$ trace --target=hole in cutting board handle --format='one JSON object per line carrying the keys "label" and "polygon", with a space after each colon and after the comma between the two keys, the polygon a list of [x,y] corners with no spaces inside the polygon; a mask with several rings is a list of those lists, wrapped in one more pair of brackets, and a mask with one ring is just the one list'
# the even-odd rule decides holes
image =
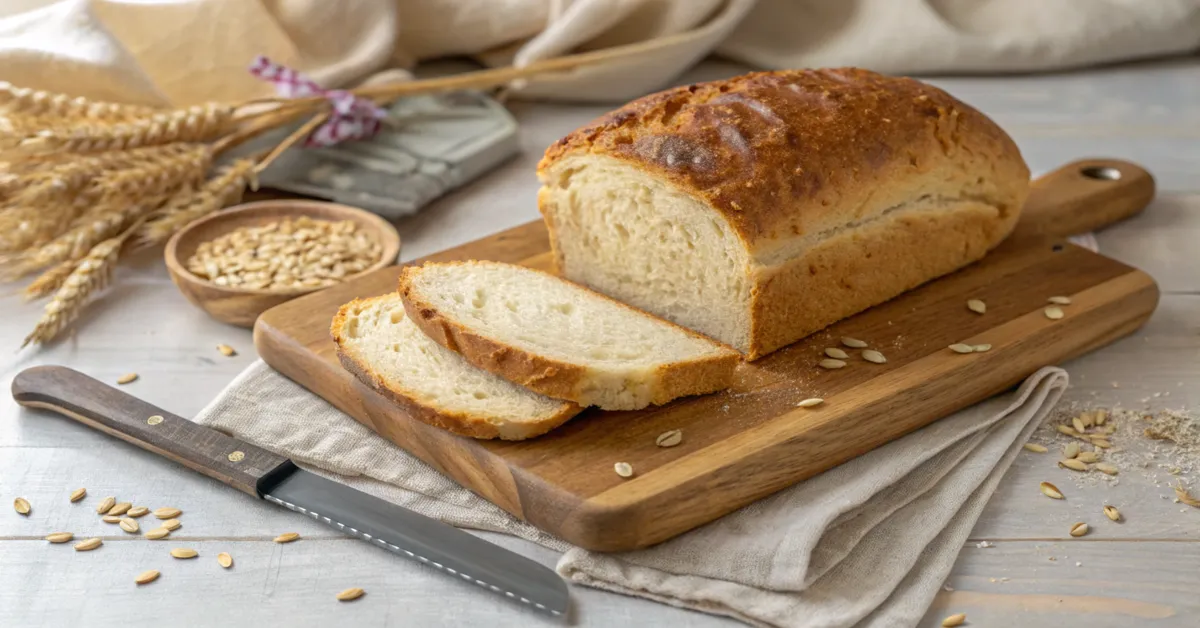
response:
{"label": "hole in cutting board handle", "polygon": [[1081,169],[1080,173],[1085,177],[1096,180],[1115,181],[1122,179],[1122,174],[1120,170],[1116,168],[1107,166],[1089,166]]}

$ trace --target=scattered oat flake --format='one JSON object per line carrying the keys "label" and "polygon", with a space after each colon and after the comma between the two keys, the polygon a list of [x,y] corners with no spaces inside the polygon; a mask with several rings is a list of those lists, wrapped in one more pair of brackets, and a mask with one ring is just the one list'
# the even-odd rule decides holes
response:
{"label": "scattered oat flake", "polygon": [[1054,485],[1048,482],[1040,482],[1040,488],[1041,492],[1052,499],[1064,499],[1064,497],[1060,490]]}
{"label": "scattered oat flake", "polygon": [[157,570],[149,570],[138,575],[135,579],[135,583],[139,585],[147,584],[156,580],[160,576],[160,572]]}
{"label": "scattered oat flake", "polygon": [[661,433],[656,439],[656,445],[663,448],[672,447],[680,444],[682,440],[682,432],[678,428]]}
{"label": "scattered oat flake", "polygon": [[848,359],[849,355],[843,350],[838,348],[824,348],[824,353],[827,357],[831,358],[844,360]]}
{"label": "scattered oat flake", "polygon": [[182,511],[176,508],[166,507],[154,509],[153,513],[156,518],[164,520],[178,518],[182,513]]}
{"label": "scattered oat flake", "polygon": [[625,478],[633,477],[633,466],[626,462],[618,462],[614,464],[614,470],[620,477]]}
{"label": "scattered oat flake", "polygon": [[97,505],[96,512],[102,515],[107,513],[116,503],[115,497],[106,497]]}
{"label": "scattered oat flake", "polygon": [[1044,309],[1044,315],[1049,319],[1053,320],[1057,320],[1063,318],[1064,314],[1061,308],[1055,306],[1051,306]]}
{"label": "scattered oat flake", "polygon": [[68,532],[59,532],[57,533],[53,533],[45,537],[46,541],[57,544],[69,542],[74,538],[72,533]]}
{"label": "scattered oat flake", "polygon": [[189,559],[197,557],[199,553],[195,550],[190,548],[175,548],[170,551],[171,556],[178,559]]}
{"label": "scattered oat flake", "polygon": [[18,514],[27,516],[31,510],[31,505],[25,498],[19,497],[14,500],[14,509]]}
{"label": "scattered oat flake", "polygon": [[878,364],[882,364],[887,362],[886,357],[879,351],[867,349],[862,351],[862,358],[867,361]]}
{"label": "scattered oat flake", "polygon": [[1069,531],[1070,536],[1075,537],[1082,537],[1088,533],[1088,525],[1083,522],[1079,522],[1072,525]]}
{"label": "scattered oat flake", "polygon": [[820,361],[818,364],[821,368],[830,369],[839,369],[845,367],[847,363],[841,360],[829,358],[827,358]]}
{"label": "scattered oat flake", "polygon": [[966,619],[966,615],[963,613],[959,613],[947,617],[942,620],[941,625],[944,628],[952,628],[963,625]]}
{"label": "scattered oat flake", "polygon": [[974,346],[966,344],[960,343],[954,343],[956,344],[949,345],[949,349],[957,353],[962,354],[966,354],[975,352]]}
{"label": "scattered oat flake", "polygon": [[125,374],[121,376],[116,380],[117,384],[122,385],[128,384],[138,379],[138,374],[133,372]]}
{"label": "scattered oat flake", "polygon": [[336,599],[343,602],[356,600],[362,597],[365,592],[362,588],[354,587],[341,591],[336,595]]}
{"label": "scattered oat flake", "polygon": [[866,348],[870,345],[864,341],[849,337],[843,337],[841,341],[843,345],[852,348],[857,348],[859,349]]}
{"label": "scattered oat flake", "polygon": [[810,408],[822,404],[825,400],[822,398],[811,398],[800,401],[797,405],[798,407],[805,408]]}
{"label": "scattered oat flake", "polygon": [[982,300],[976,299],[971,299],[967,301],[967,305],[968,309],[975,313],[982,314],[986,313],[986,304]]}
{"label": "scattered oat flake", "polygon": [[279,543],[287,543],[292,542],[300,538],[300,534],[295,532],[289,532],[280,535],[274,538],[274,542]]}
{"label": "scattered oat flake", "polygon": [[232,557],[229,553],[223,552],[217,555],[217,560],[219,564],[222,568],[228,569],[233,566],[233,561]]}
{"label": "scattered oat flake", "polygon": [[81,500],[85,497],[87,493],[86,488],[79,488],[71,493],[69,499],[71,503],[77,502]]}
{"label": "scattered oat flake", "polygon": [[1053,296],[1048,299],[1049,303],[1057,305],[1067,305],[1071,304],[1071,298],[1064,296]]}
{"label": "scattered oat flake", "polygon": [[973,346],[974,352],[986,352],[992,349],[992,345],[984,343],[985,344],[978,344]]}
{"label": "scattered oat flake", "polygon": [[1080,472],[1085,472],[1089,470],[1089,466],[1085,463],[1074,459],[1063,459],[1058,462],[1058,466]]}
{"label": "scattered oat flake", "polygon": [[74,549],[77,551],[88,551],[93,550],[101,546],[103,543],[101,539],[97,537],[93,537],[80,542],[74,545]]}
{"label": "scattered oat flake", "polygon": [[1121,518],[1121,514],[1117,508],[1108,504],[1103,507],[1103,511],[1107,518],[1113,521],[1119,521]]}
{"label": "scattered oat flake", "polygon": [[1022,446],[1027,450],[1036,453],[1047,453],[1048,449],[1040,444],[1032,443],[1026,443]]}
{"label": "scattered oat flake", "polygon": [[227,357],[231,357],[237,355],[236,351],[230,346],[225,344],[217,344],[217,350],[223,355]]}

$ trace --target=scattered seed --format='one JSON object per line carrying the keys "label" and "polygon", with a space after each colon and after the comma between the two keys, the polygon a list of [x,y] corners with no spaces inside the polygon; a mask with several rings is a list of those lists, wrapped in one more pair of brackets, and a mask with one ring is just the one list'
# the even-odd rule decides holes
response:
{"label": "scattered seed", "polygon": [[230,357],[235,356],[236,352],[233,348],[228,345],[222,344],[217,345],[217,349],[223,356]]}
{"label": "scattered seed", "polygon": [[128,502],[122,502],[114,504],[105,514],[117,516],[125,514],[132,508],[132,504]]}
{"label": "scattered seed", "polygon": [[1194,497],[1183,487],[1182,482],[1173,488],[1179,502],[1192,507],[1200,508],[1200,500]]}
{"label": "scattered seed", "polygon": [[58,532],[46,536],[45,540],[51,543],[59,544],[69,542],[74,538],[72,533],[68,532]]}
{"label": "scattered seed", "polygon": [[154,516],[159,519],[163,520],[177,518],[182,514],[182,511],[176,508],[166,507],[162,507],[153,511]]}
{"label": "scattered seed", "polygon": [[75,544],[73,548],[77,551],[89,551],[97,548],[102,545],[102,540],[97,537],[93,537]]}
{"label": "scattered seed", "polygon": [[1089,466],[1085,463],[1074,459],[1065,459],[1059,461],[1058,464],[1060,467],[1082,472],[1085,472],[1089,470]]}
{"label": "scattered seed", "polygon": [[274,538],[274,542],[279,543],[288,543],[296,540],[300,538],[300,534],[295,532],[289,532],[280,535]]}
{"label": "scattered seed", "polygon": [[992,348],[992,344],[983,344],[973,345],[974,352],[986,352]]}
{"label": "scattered seed", "polygon": [[85,488],[79,488],[72,492],[69,498],[71,503],[77,502],[81,500],[86,496],[87,492]]}
{"label": "scattered seed", "polygon": [[827,358],[820,361],[818,364],[821,368],[830,369],[839,369],[845,367],[847,363],[841,360],[829,358]]}
{"label": "scattered seed", "polygon": [[1081,433],[1085,432],[1087,428],[1084,424],[1081,418],[1077,417],[1072,418],[1072,423],[1073,427],[1077,432]]}
{"label": "scattered seed", "polygon": [[356,600],[364,595],[364,589],[355,587],[340,591],[336,596],[337,600],[343,602]]}
{"label": "scattered seed", "polygon": [[178,559],[188,559],[197,557],[199,553],[195,550],[190,548],[175,548],[170,551],[171,556]]}
{"label": "scattered seed", "polygon": [[1097,463],[1095,466],[1096,469],[1108,475],[1117,475],[1119,471],[1118,467],[1108,463]]}
{"label": "scattered seed", "polygon": [[1071,304],[1071,298],[1064,296],[1053,296],[1048,299],[1048,303],[1059,305],[1067,305]]}
{"label": "scattered seed", "polygon": [[157,570],[149,570],[138,575],[135,580],[136,584],[140,585],[147,584],[154,581],[160,576],[160,572]]}
{"label": "scattered seed", "polygon": [[1112,521],[1119,521],[1121,518],[1121,514],[1117,508],[1113,506],[1109,505],[1104,505],[1103,510],[1104,514]]}
{"label": "scattered seed", "polygon": [[14,500],[14,508],[17,513],[21,515],[28,515],[31,510],[31,505],[25,498],[19,497]]}
{"label": "scattered seed", "polygon": [[1107,449],[1112,447],[1111,442],[1106,439],[1092,437],[1090,442],[1095,446],[1103,449]]}
{"label": "scattered seed", "polygon": [[1047,448],[1039,444],[1031,443],[1026,443],[1022,446],[1027,450],[1036,453],[1045,453],[1048,451]]}
{"label": "scattered seed", "polygon": [[1059,424],[1061,425],[1056,425],[1056,429],[1061,433],[1070,436],[1079,436],[1079,433],[1072,428],[1068,426]]}
{"label": "scattered seed", "polygon": [[106,497],[97,505],[96,512],[99,514],[105,514],[114,506],[116,502],[115,498],[110,496],[111,497]]}
{"label": "scattered seed", "polygon": [[881,353],[879,351],[867,349],[862,351],[862,358],[867,361],[878,364],[882,364],[887,362],[886,357]]}
{"label": "scattered seed", "polygon": [[163,527],[159,527],[151,530],[145,533],[144,537],[150,540],[157,540],[165,538],[170,534],[170,530]]}
{"label": "scattered seed", "polygon": [[139,525],[136,520],[127,517],[120,520],[119,525],[121,529],[129,533],[137,533],[139,530]]}
{"label": "scattered seed", "polygon": [[1089,412],[1083,412],[1078,417],[1085,429],[1092,426],[1094,421],[1093,413]]}
{"label": "scattered seed", "polygon": [[129,517],[137,518],[145,515],[150,512],[148,508],[143,506],[132,507],[128,512],[124,513]]}
{"label": "scattered seed", "polygon": [[217,554],[217,560],[220,566],[226,569],[231,568],[233,564],[233,560],[230,554],[225,552]]}
{"label": "scattered seed", "polygon": [[1107,416],[1107,412],[1104,409],[1098,410],[1094,413],[1094,421],[1095,425],[1100,426],[1104,426]]}
{"label": "scattered seed", "polygon": [[1048,482],[1040,482],[1040,488],[1041,492],[1052,499],[1064,499],[1064,497],[1060,490],[1054,485]]}
{"label": "scattered seed", "polygon": [[975,352],[974,346],[966,344],[960,343],[954,343],[956,344],[949,345],[949,349],[957,353],[962,354],[966,354]]}
{"label": "scattered seed", "polygon": [[1100,454],[1096,452],[1080,451],[1076,457],[1076,459],[1086,463],[1097,463],[1100,459]]}
{"label": "scattered seed", "polygon": [[869,345],[865,342],[854,338],[848,337],[843,337],[841,341],[843,345],[852,348],[867,348]]}
{"label": "scattered seed", "polygon": [[1069,534],[1074,537],[1082,537],[1088,533],[1088,525],[1083,522],[1079,522],[1072,525],[1070,529]]}
{"label": "scattered seed", "polygon": [[966,619],[966,615],[962,613],[949,616],[942,620],[941,626],[944,628],[953,628],[962,625]]}
{"label": "scattered seed", "polygon": [[138,374],[133,372],[125,374],[121,376],[116,380],[117,384],[122,385],[128,384],[138,379]]}
{"label": "scattered seed", "polygon": [[1079,451],[1079,442],[1072,441],[1063,446],[1063,456],[1069,459],[1078,457]]}
{"label": "scattered seed", "polygon": [[656,439],[656,445],[660,447],[673,447],[680,444],[682,440],[682,430],[674,429],[661,433]]}
{"label": "scattered seed", "polygon": [[118,524],[122,518],[116,515],[105,515],[101,518],[103,522],[111,524]]}
{"label": "scattered seed", "polygon": [[627,478],[631,477],[633,474],[633,468],[629,463],[623,462],[614,463],[614,470],[620,477]]}
{"label": "scattered seed", "polygon": [[986,304],[981,300],[975,299],[971,299],[967,301],[967,305],[968,309],[975,313],[982,314],[986,313]]}
{"label": "scattered seed", "polygon": [[822,398],[808,398],[798,403],[797,406],[803,408],[808,408],[816,406],[822,404],[825,400]]}
{"label": "scattered seed", "polygon": [[162,523],[162,527],[169,531],[173,531],[177,529],[182,525],[179,519],[172,518],[167,520]]}
{"label": "scattered seed", "polygon": [[1063,318],[1064,314],[1061,308],[1055,306],[1051,306],[1044,309],[1044,315],[1049,319],[1053,320],[1057,320]]}
{"label": "scattered seed", "polygon": [[827,357],[831,358],[844,360],[849,358],[849,356],[846,352],[841,349],[837,348],[824,348],[824,353]]}

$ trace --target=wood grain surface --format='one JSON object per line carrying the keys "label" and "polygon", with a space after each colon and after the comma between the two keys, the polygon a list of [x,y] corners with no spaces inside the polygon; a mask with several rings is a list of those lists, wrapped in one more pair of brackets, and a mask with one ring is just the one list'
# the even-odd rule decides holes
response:
{"label": "wood grain surface", "polygon": [[[584,548],[607,551],[625,550],[660,542],[863,453],[1014,385],[1042,365],[1061,362],[1132,332],[1150,316],[1158,300],[1158,288],[1145,273],[1060,240],[1028,236],[1009,241],[979,263],[839,323],[756,362],[743,364],[731,390],[634,412],[601,412],[593,408],[543,438],[514,443],[464,439],[406,416],[395,406],[354,379],[338,365],[328,334],[329,320],[342,302],[394,290],[398,269],[388,269],[269,310],[255,327],[255,344],[265,361],[368,426],[516,516]],[[1051,236],[1084,220],[1099,224],[1138,212],[1150,198],[1132,189],[1153,181],[1133,164],[1117,164],[1130,176],[1108,181],[1085,176],[1091,162],[1055,173],[1050,183],[1039,182],[1031,199],[1037,234]],[[546,269],[551,262],[544,227],[536,221],[426,259],[492,259]],[[889,359],[886,364],[871,364],[854,353],[847,368],[828,372],[817,367],[824,348],[838,346],[843,335],[863,339]],[[1064,319],[1052,321],[1043,314],[1048,296],[1070,296]],[[684,431],[681,446],[657,448],[654,437],[672,428]],[[1083,197],[1104,210],[1086,218],[1062,217],[1054,208],[1079,214]],[[991,351],[961,355],[947,349],[948,344],[992,344]],[[615,462],[630,462],[636,476],[624,480],[611,470]],[[968,298],[987,302],[987,314],[979,315],[965,308]],[[827,400],[816,408],[798,408],[796,403],[812,396]]]}

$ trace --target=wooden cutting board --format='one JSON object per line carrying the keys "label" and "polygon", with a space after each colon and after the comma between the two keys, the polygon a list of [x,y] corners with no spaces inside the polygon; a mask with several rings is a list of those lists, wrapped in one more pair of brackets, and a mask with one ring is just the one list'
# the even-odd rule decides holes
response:
{"label": "wooden cutting board", "polygon": [[[1122,162],[1094,160],[1072,164],[1038,180],[1017,232],[982,261],[869,310],[739,369],[733,389],[634,412],[587,411],[549,434],[524,442],[481,441],[460,437],[412,419],[340,368],[328,330],[332,314],[347,300],[394,290],[399,269],[394,267],[284,304],[261,315],[254,330],[257,349],[267,363],[403,448],[514,515],[579,546],[602,551],[629,550],[665,540],[861,454],[1018,383],[1041,366],[1059,363],[1131,333],[1151,315],[1158,301],[1158,288],[1146,273],[1063,241],[1061,235],[1095,229],[1140,211],[1154,195],[1154,180],[1138,166]],[[549,269],[548,239],[542,224],[537,221],[430,256],[427,260],[488,259]],[[887,364],[871,364],[854,355],[847,368],[828,372],[816,367],[824,348],[838,345],[844,335],[864,340],[887,355]],[[1049,296],[1070,296],[1064,319],[1051,320],[1042,313]],[[655,436],[672,429],[683,430],[683,443],[673,448],[656,447]],[[993,345],[991,351],[961,355],[946,348],[956,342]],[[635,477],[622,480],[612,468],[619,461],[631,463]],[[972,313],[965,304],[971,298],[986,301],[987,314]],[[821,396],[826,403],[810,409],[796,407],[799,400]]]}

